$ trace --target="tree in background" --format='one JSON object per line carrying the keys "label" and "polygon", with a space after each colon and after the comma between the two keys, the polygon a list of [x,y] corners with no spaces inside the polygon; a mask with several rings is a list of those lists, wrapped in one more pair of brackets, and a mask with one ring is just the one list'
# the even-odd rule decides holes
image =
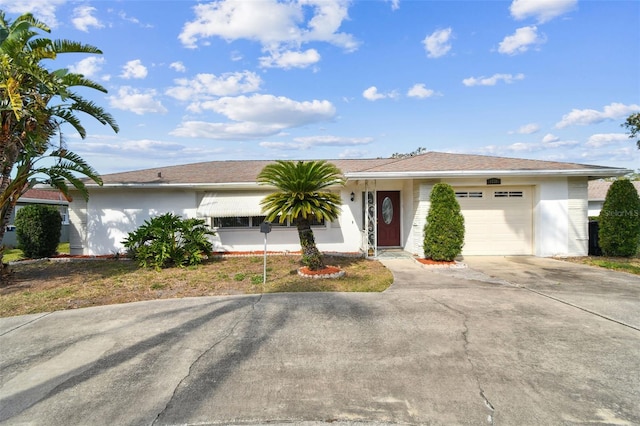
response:
{"label": "tree in background", "polygon": [[420,147],[415,150],[409,153],[393,153],[390,158],[398,159],[416,156],[427,152],[427,149],[423,147]]}
{"label": "tree in background", "polygon": [[465,226],[459,203],[456,199],[454,190],[451,186],[445,183],[438,183],[433,186],[430,197],[430,206],[424,230],[424,242],[423,246],[425,258],[428,258],[439,261],[453,261],[457,256],[461,254],[464,243]]}
{"label": "tree in background", "polygon": [[639,137],[639,139],[636,141],[638,149],[640,149],[640,117],[640,113],[631,114],[621,126],[626,127],[629,133],[629,138]]}
{"label": "tree in background", "polygon": [[[1,240],[18,198],[36,184],[45,183],[57,188],[71,201],[69,183],[87,199],[88,195],[84,184],[77,174],[83,175],[101,185],[100,175],[80,157],[65,148],[60,125],[70,124],[84,140],[87,134],[76,113],[85,113],[118,132],[118,127],[113,117],[91,101],[86,100],[75,91],[75,87],[93,89],[106,93],[105,88],[80,74],[72,73],[65,69],[49,70],[42,64],[46,60],[55,60],[58,54],[67,53],[102,54],[100,50],[92,46],[66,40],[52,40],[39,36],[40,32],[50,33],[50,28],[29,14],[24,14],[12,22],[6,20],[4,12],[0,11],[0,220],[0,238]],[[51,141],[57,134],[60,143],[55,144]]]}
{"label": "tree in background", "polygon": [[317,248],[311,226],[311,219],[332,221],[339,217],[341,201],[340,195],[329,191],[329,187],[342,186],[344,181],[340,170],[332,164],[325,161],[281,161],[265,166],[258,176],[258,182],[275,187],[277,191],[265,197],[262,202],[263,210],[267,215],[266,220],[270,222],[277,220],[282,223],[288,220],[296,224],[302,251],[302,263],[311,270],[317,270],[324,269],[325,265],[321,254]]}
{"label": "tree in background", "polygon": [[614,256],[631,257],[637,253],[640,242],[640,198],[632,182],[624,178],[613,182],[608,190],[599,218],[599,227],[598,238],[603,254],[607,256]]}

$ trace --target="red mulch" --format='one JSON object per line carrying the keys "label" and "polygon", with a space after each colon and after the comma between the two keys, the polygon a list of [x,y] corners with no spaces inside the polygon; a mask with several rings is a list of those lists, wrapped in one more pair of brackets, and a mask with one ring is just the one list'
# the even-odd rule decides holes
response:
{"label": "red mulch", "polygon": [[420,258],[416,258],[417,261],[423,264],[428,265],[454,265],[456,261],[437,261],[432,259]]}
{"label": "red mulch", "polygon": [[308,275],[329,275],[337,273],[340,271],[340,268],[335,266],[327,266],[323,269],[319,270],[311,270],[307,267],[301,267],[300,269],[303,274]]}

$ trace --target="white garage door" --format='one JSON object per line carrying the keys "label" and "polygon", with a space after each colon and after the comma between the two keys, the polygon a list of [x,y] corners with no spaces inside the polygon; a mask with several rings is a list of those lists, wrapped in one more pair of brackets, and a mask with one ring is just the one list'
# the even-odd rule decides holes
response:
{"label": "white garage door", "polygon": [[484,187],[480,188],[453,188],[465,219],[465,244],[463,248],[463,255],[531,255],[533,250],[532,213],[532,187]]}

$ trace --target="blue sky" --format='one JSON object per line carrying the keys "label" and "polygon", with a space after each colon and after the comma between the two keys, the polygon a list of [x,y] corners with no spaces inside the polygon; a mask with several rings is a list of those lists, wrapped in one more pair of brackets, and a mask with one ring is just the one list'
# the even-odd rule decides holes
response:
{"label": "blue sky", "polygon": [[122,130],[117,134],[87,118],[82,119],[90,134],[84,141],[67,128],[64,135],[69,148],[86,158],[101,174],[208,160],[377,158],[422,148],[432,151],[468,153],[640,168],[640,153],[621,125],[629,114],[640,111],[640,1],[527,0],[501,1],[383,1],[308,0],[130,1],[0,0],[0,7],[11,20],[27,10],[52,27],[51,38],[79,41],[99,47],[104,55],[61,55],[51,66],[69,68],[103,84],[109,94],[83,93],[113,114]]}

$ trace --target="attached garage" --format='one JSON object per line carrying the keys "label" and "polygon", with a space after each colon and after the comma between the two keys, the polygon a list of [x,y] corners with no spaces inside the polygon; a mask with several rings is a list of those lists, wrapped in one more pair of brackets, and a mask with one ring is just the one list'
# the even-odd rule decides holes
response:
{"label": "attached garage", "polygon": [[465,220],[465,244],[463,248],[463,255],[481,255],[485,254],[504,255],[533,255],[533,194],[532,187],[470,187],[468,188],[454,188]]}

